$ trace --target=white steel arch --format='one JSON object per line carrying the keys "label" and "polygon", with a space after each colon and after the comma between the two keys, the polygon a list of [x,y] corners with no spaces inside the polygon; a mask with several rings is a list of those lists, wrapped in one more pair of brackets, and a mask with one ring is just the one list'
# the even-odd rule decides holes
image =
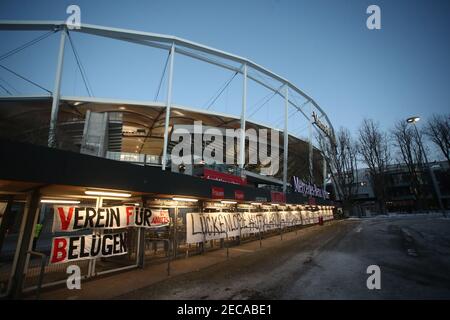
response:
{"label": "white steel arch", "polygon": [[[177,53],[212,64],[242,74],[244,79],[244,90],[241,117],[241,127],[245,129],[246,113],[246,104],[247,78],[252,80],[282,97],[285,101],[284,137],[285,141],[284,156],[284,168],[287,167],[288,150],[287,146],[288,136],[288,123],[287,109],[289,105],[295,107],[313,126],[312,115],[307,115],[302,108],[308,103],[320,113],[320,118],[324,118],[331,131],[332,136],[330,140],[334,138],[334,128],[326,113],[311,97],[288,80],[248,59],[184,39],[178,37],[140,31],[86,24],[81,24],[80,29],[70,29],[70,32],[77,32],[110,38],[158,48],[171,52],[169,67],[170,76],[173,72],[173,62],[174,54]],[[54,139],[52,129],[58,113],[60,83],[64,53],[64,43],[68,27],[64,21],[22,21],[0,20],[0,30],[45,31],[61,31],[61,37],[53,96],[52,115],[50,121],[49,146]],[[281,86],[274,86],[249,73],[247,69],[251,69],[278,82]],[[166,130],[170,116],[172,77],[169,76],[168,83]],[[289,90],[291,90],[304,98],[308,102],[300,105],[294,100],[289,98]],[[166,131],[164,140],[163,170],[165,167],[165,163],[168,134]],[[286,190],[287,180],[287,170],[283,170],[284,191]],[[323,134],[318,127],[314,126],[319,134]],[[245,144],[241,143],[241,148],[245,148]],[[312,172],[312,160],[309,165]],[[230,63],[241,64],[236,66]],[[214,59],[214,57],[220,59],[225,61]],[[242,149],[241,155],[245,154]]]}

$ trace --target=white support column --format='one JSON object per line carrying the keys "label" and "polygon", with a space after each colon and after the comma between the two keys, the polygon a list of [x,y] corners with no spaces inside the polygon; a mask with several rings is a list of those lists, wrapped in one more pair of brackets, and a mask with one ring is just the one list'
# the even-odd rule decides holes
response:
{"label": "white support column", "polygon": [[[87,276],[90,277],[94,277],[96,274],[96,262],[98,258],[93,259],[89,260],[88,267],[88,272]],[[97,197],[96,200],[96,210],[97,210],[102,207],[103,207],[103,197]],[[104,231],[103,230],[99,230],[97,231],[93,231],[92,234],[100,235],[104,234]]]}
{"label": "white support column", "polygon": [[173,71],[173,67],[175,50],[175,45],[173,42],[170,51],[169,71],[168,80],[167,100],[166,107],[165,123],[164,136],[163,153],[162,158],[162,170],[166,170],[167,156],[167,150],[169,135],[168,131],[170,118],[170,112],[172,96]]}
{"label": "white support column", "polygon": [[312,103],[310,107],[309,122],[309,173],[310,179],[309,183],[312,184],[314,183],[313,168],[313,148],[312,137],[313,127],[312,129],[313,123],[313,119],[312,115],[313,109]]}
{"label": "white support column", "polygon": [[247,93],[247,64],[243,64],[243,88],[242,105],[241,118],[241,122],[240,129],[241,127],[240,138],[240,148],[239,159],[238,163],[240,168],[244,168],[245,160],[245,141],[246,119],[246,115]]}
{"label": "white support column", "polygon": [[65,27],[62,28],[61,34],[59,50],[58,59],[55,78],[54,89],[52,95],[52,105],[50,123],[49,128],[48,147],[56,147],[56,132],[57,122],[59,110],[60,92],[60,88],[63,68],[64,54],[65,42],[66,36],[66,32],[67,32]]}
{"label": "white support column", "polygon": [[284,135],[284,146],[283,167],[283,192],[286,192],[287,188],[287,181],[288,167],[287,169],[288,163],[288,137],[289,139],[288,130],[288,117],[289,97],[288,98],[289,91],[289,87],[287,83],[285,86],[285,107],[284,114],[285,112]]}
{"label": "white support column", "polygon": [[325,192],[326,188],[326,181],[327,167],[326,160],[324,156],[322,156],[323,170],[323,189]]}

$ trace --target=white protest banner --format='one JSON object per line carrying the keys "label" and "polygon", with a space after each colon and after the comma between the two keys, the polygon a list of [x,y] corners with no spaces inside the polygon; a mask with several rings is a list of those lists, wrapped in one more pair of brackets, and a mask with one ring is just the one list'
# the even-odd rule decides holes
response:
{"label": "white protest banner", "polygon": [[205,213],[201,214],[197,213],[187,213],[186,218],[187,238],[186,243],[192,243],[201,242],[210,240],[223,238],[230,237],[239,236],[239,220],[241,218],[239,213]]}
{"label": "white protest banner", "polygon": [[326,221],[328,220],[332,220],[333,218],[333,207],[329,206],[325,206],[324,220]]}
{"label": "white protest banner", "polygon": [[281,211],[283,212],[279,212],[279,217],[282,227],[294,226],[303,224],[302,223],[302,219],[301,214],[299,211]]}
{"label": "white protest banner", "polygon": [[318,223],[320,215],[326,220],[334,219],[331,210],[326,211],[323,207],[322,211],[308,211],[304,210],[298,211],[280,211],[276,212],[272,211],[258,212],[241,212],[201,213],[186,213],[186,243],[194,243],[237,236],[254,233],[263,232],[275,229],[301,225]]}
{"label": "white protest banner", "polygon": [[126,231],[121,233],[98,235],[85,235],[66,237],[56,237],[52,239],[52,245],[50,259],[51,264],[63,263],[68,262],[87,259],[92,259],[102,257],[108,257],[126,254],[127,252],[127,235]]}
{"label": "white protest banner", "polygon": [[76,231],[84,229],[113,229],[131,227],[138,227],[155,228],[169,225],[170,220],[168,210],[156,210],[135,206],[125,206],[100,208],[90,207],[66,206],[62,206],[54,205],[54,216],[52,232],[67,232]]}
{"label": "white protest banner", "polygon": [[248,212],[250,213],[241,214],[240,226],[241,230],[241,235],[244,234],[256,233],[264,231],[264,224],[265,226],[264,217],[264,213],[260,212],[256,212],[252,213]]}

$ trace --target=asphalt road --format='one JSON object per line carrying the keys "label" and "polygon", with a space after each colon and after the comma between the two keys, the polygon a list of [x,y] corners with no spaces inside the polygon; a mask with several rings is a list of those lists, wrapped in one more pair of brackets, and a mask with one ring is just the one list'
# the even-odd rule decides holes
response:
{"label": "asphalt road", "polygon": [[[202,270],[174,277],[120,297],[120,299],[450,299],[450,219],[435,217],[418,216],[414,217],[357,219],[336,222],[320,227],[315,227],[305,231],[299,240],[285,242],[275,248],[269,248],[220,263]],[[370,265],[379,265],[381,273],[381,289],[369,290],[366,285],[368,276],[366,268]]]}

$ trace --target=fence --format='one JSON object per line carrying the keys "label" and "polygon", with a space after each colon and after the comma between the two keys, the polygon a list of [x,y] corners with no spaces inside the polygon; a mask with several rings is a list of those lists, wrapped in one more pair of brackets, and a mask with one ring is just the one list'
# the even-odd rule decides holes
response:
{"label": "fence", "polygon": [[[208,207],[204,203],[192,205],[156,205],[150,201],[142,204],[151,209],[167,209],[171,220],[169,225],[155,229],[135,227],[130,227],[118,230],[127,232],[127,253],[122,255],[54,264],[50,263],[52,241],[55,237],[68,236],[67,232],[53,232],[53,226],[55,214],[53,206],[42,204],[36,223],[42,224],[42,230],[38,237],[34,237],[28,253],[23,284],[23,291],[27,292],[46,287],[65,283],[68,277],[67,270],[68,265],[75,265],[80,268],[82,280],[100,275],[145,265],[167,262],[170,273],[170,260],[200,254],[208,251],[231,247],[246,242],[260,239],[273,235],[280,234],[297,229],[303,226],[318,223],[321,216],[325,220],[333,219],[332,207],[308,206],[300,206],[277,208],[267,206],[258,208],[242,205],[232,205],[220,208]],[[2,250],[0,280],[2,284],[1,288],[5,293],[9,280],[9,271],[12,266],[13,259],[5,259],[5,250]],[[117,229],[87,229],[70,232],[70,236],[104,235],[118,231]],[[12,254],[15,249],[13,239],[17,234],[8,234],[8,244],[3,248],[9,248]],[[96,200],[86,198],[79,206],[93,206]],[[22,210],[24,205],[17,207],[18,211]],[[20,213],[17,218],[20,224]]]}

